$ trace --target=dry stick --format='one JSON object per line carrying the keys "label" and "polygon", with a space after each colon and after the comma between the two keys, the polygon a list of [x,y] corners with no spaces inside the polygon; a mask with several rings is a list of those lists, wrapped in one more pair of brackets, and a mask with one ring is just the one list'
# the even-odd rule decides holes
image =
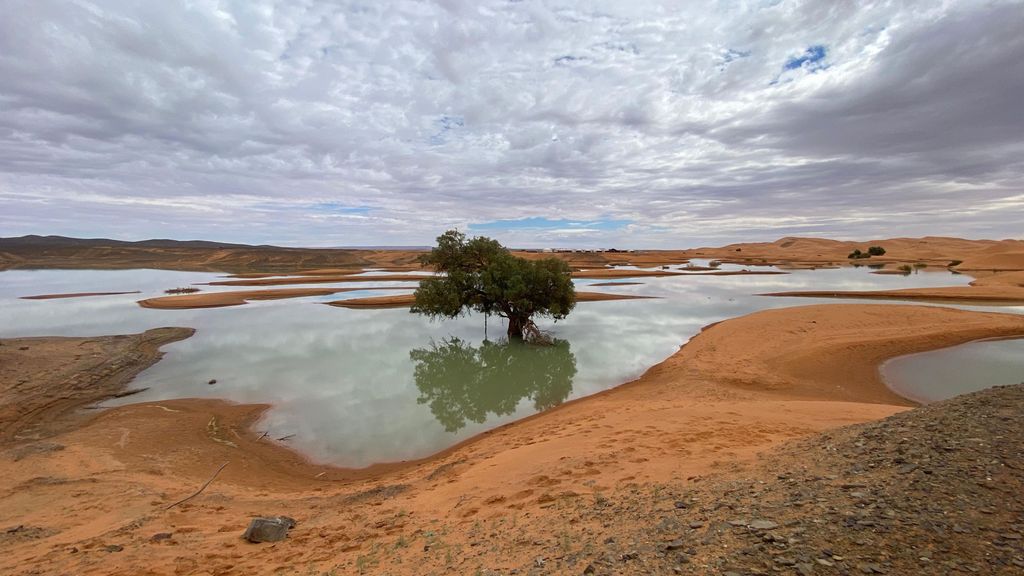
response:
{"label": "dry stick", "polygon": [[269,434],[269,430],[264,432],[263,432],[259,438],[258,437],[257,442],[261,440]]}
{"label": "dry stick", "polygon": [[189,500],[197,496],[207,488],[219,474],[230,462],[226,462],[220,466],[210,479],[205,482],[195,493],[164,508],[164,510],[168,510]]}

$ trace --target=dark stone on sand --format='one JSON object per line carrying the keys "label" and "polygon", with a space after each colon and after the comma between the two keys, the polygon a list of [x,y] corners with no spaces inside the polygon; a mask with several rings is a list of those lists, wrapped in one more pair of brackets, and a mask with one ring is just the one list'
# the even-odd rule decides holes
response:
{"label": "dark stone on sand", "polygon": [[286,516],[279,516],[277,517],[262,517],[253,519],[243,535],[243,539],[253,543],[268,542],[275,542],[283,540],[287,537],[288,530],[292,528],[295,524],[294,520]]}

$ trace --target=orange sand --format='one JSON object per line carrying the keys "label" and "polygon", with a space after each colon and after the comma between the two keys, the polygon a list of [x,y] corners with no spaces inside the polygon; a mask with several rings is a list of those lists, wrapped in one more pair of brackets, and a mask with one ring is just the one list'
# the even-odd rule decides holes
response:
{"label": "orange sand", "polygon": [[[356,473],[306,463],[284,448],[260,439],[250,426],[263,408],[201,399],[140,404],[105,411],[83,426],[51,438],[65,449],[28,455],[15,462],[8,451],[0,460],[0,475],[11,489],[0,493],[0,526],[25,525],[42,529],[35,538],[9,541],[0,562],[0,573],[36,569],[46,573],[106,574],[261,573],[277,569],[356,574],[370,564],[374,573],[413,574],[499,570],[532,562],[537,545],[588,530],[615,530],[607,527],[574,524],[572,510],[623,490],[650,490],[657,481],[691,482],[745,460],[780,442],[840,425],[885,417],[910,405],[884,387],[875,370],[879,362],[894,356],[989,337],[1024,336],[1024,317],[919,306],[822,305],[764,311],[713,325],[634,382],[489,432],[430,459]],[[250,516],[283,513],[299,520],[286,541],[272,545],[249,545],[238,539]],[[188,503],[168,511],[163,507],[195,491],[223,462],[231,462],[205,492]],[[150,538],[165,531],[172,537],[159,543]]]}

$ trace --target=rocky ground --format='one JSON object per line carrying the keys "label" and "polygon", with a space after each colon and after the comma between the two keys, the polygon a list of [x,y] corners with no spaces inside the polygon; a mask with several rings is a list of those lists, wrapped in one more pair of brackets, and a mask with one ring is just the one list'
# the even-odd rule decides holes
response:
{"label": "rocky ground", "polygon": [[773,574],[1024,574],[1024,388],[1024,384],[987,390],[903,413],[878,422],[847,427],[798,441],[765,455],[761,463],[740,472],[689,484],[686,489],[670,486],[636,486],[577,508],[579,524],[601,526],[586,538],[590,543],[573,553],[560,554],[554,546],[542,547],[533,563],[513,572],[524,574],[722,574],[727,576]]}

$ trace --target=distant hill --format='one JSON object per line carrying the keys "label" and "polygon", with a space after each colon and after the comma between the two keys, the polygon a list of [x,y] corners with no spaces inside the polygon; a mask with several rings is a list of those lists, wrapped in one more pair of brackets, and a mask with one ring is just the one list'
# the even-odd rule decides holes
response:
{"label": "distant hill", "polygon": [[103,238],[76,238],[53,235],[42,236],[38,235],[27,235],[18,237],[0,237],[0,248],[33,246],[44,247],[71,246],[89,247],[106,246],[127,246],[155,248],[277,248],[276,246],[264,245],[256,246],[241,244],[194,240],[183,241],[168,239],[153,239],[138,241],[125,241]]}
{"label": "distant hill", "polygon": [[127,241],[99,238],[82,239],[59,236],[28,235],[20,237],[0,238],[0,269],[123,269],[150,268],[180,270],[228,272],[292,272],[297,270],[378,268],[383,267],[410,269],[419,267],[417,259],[421,251],[386,249],[291,248],[266,245],[249,245],[195,240],[185,241],[158,239]]}

